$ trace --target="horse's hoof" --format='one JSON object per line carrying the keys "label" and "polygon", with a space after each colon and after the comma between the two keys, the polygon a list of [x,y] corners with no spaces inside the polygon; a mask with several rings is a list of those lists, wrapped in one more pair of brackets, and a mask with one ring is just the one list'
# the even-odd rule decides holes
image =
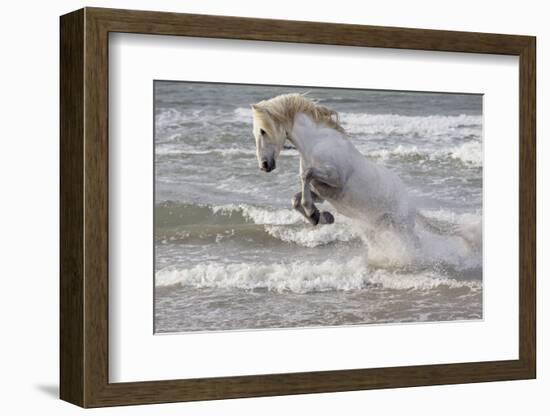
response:
{"label": "horse's hoof", "polygon": [[316,209],[308,218],[309,222],[314,226],[316,226],[318,223],[319,225],[320,217],[320,213],[318,209]]}
{"label": "horse's hoof", "polygon": [[319,223],[324,224],[333,224],[334,222],[334,217],[331,213],[327,211],[323,211],[320,215]]}

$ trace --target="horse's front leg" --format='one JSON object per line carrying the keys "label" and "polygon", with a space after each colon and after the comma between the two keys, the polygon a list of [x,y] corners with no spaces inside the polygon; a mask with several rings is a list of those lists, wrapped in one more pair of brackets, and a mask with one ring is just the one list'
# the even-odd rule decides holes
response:
{"label": "horse's front leg", "polygon": [[[332,224],[334,221],[334,217],[330,213],[325,211],[321,212],[315,207],[313,216],[308,215],[305,211],[301,203],[302,199],[302,192],[297,192],[293,197],[291,201],[293,208],[297,210],[301,214],[313,225],[322,224]],[[311,195],[314,202],[323,202],[323,199],[318,195],[315,192],[311,191]]]}
{"label": "horse's front leg", "polygon": [[307,215],[311,216],[315,212],[316,208],[313,202],[311,187],[311,183],[315,180],[315,186],[320,186],[331,192],[337,192],[342,189],[343,185],[340,175],[336,169],[331,167],[315,168],[317,167],[311,167],[302,172],[302,198],[301,202]]}
{"label": "horse's front leg", "polygon": [[311,190],[311,182],[314,181],[318,184],[336,189],[341,187],[339,175],[336,169],[328,168],[321,169],[319,168],[307,168],[301,175],[302,182],[301,205],[307,218],[311,218],[314,225],[318,223],[334,223],[334,218],[330,212],[319,212],[319,211],[314,204],[313,192]]}
{"label": "horse's front leg", "polygon": [[310,184],[305,175],[307,171],[302,174],[302,186],[301,199],[300,204],[305,213],[307,217],[313,216],[318,210],[315,205],[313,199],[313,194],[311,190]]}
{"label": "horse's front leg", "polygon": [[325,166],[321,168],[315,167],[307,168],[302,174],[302,183],[309,185],[313,180],[320,184],[331,188],[335,191],[339,190],[343,188],[343,182],[340,174],[336,168],[329,166]]}

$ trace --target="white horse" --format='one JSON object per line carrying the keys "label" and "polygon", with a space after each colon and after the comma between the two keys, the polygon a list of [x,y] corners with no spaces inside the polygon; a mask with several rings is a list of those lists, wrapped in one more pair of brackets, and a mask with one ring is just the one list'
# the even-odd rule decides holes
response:
{"label": "white horse", "polygon": [[334,216],[328,211],[320,212],[314,203],[326,200],[339,212],[345,216],[359,220],[370,228],[376,228],[382,225],[388,225],[411,232],[414,227],[416,212],[409,199],[407,190],[398,176],[389,170],[370,161],[363,156],[350,141],[339,121],[337,113],[317,104],[300,94],[286,94],[253,105],[253,133],[255,137],[258,162],[261,170],[269,172],[275,169],[277,159],[287,140],[300,152],[300,164],[301,190],[292,199],[292,204],[312,225],[334,223]]}

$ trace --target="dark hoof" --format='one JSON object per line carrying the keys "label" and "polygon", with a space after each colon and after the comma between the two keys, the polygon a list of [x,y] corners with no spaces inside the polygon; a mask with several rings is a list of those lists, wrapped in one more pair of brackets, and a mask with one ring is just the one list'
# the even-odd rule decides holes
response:
{"label": "dark hoof", "polygon": [[314,226],[316,226],[319,222],[320,218],[320,214],[319,210],[316,209],[314,213],[310,216],[308,218],[309,222]]}
{"label": "dark hoof", "polygon": [[331,213],[327,211],[323,211],[320,215],[320,220],[319,222],[323,224],[333,224],[334,222],[334,217]]}

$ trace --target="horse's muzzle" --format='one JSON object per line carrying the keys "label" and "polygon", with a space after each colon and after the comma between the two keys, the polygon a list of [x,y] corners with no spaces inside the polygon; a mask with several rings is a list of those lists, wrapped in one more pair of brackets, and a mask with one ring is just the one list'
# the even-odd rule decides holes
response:
{"label": "horse's muzzle", "polygon": [[270,172],[275,169],[276,165],[275,161],[274,159],[267,161],[269,160],[263,159],[265,160],[262,160],[261,170],[266,172]]}

